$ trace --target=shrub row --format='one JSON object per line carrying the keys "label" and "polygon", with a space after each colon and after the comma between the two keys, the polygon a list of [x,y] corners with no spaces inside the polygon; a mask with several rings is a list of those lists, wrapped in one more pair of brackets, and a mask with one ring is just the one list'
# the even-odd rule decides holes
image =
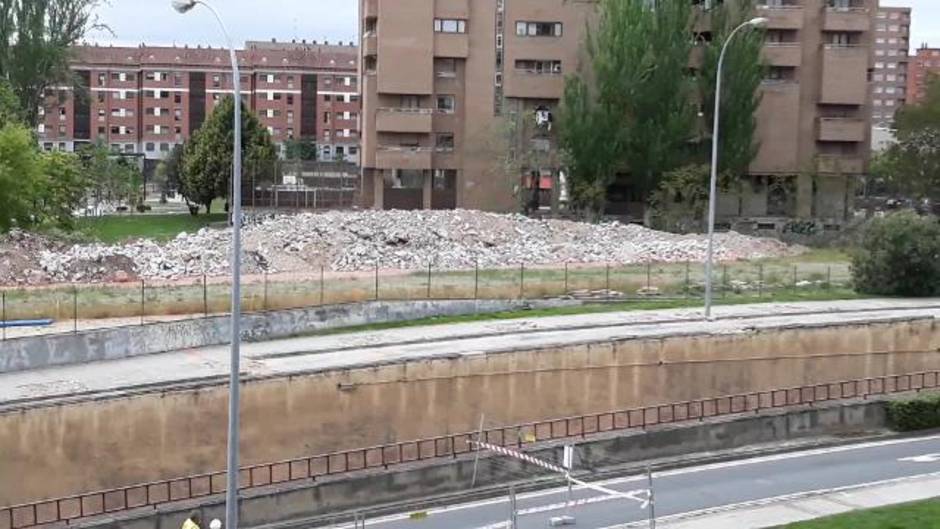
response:
{"label": "shrub row", "polygon": [[940,394],[934,394],[921,396],[908,400],[890,402],[888,406],[888,415],[889,423],[895,430],[905,432],[940,428]]}

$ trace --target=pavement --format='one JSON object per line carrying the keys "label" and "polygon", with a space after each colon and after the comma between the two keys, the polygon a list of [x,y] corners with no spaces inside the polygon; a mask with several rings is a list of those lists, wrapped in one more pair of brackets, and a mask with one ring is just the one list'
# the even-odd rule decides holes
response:
{"label": "pavement", "polygon": [[[895,321],[916,318],[940,318],[940,299],[900,300],[875,299],[831,302],[770,303],[716,307],[714,321],[703,320],[699,309],[634,311],[480,322],[294,338],[242,344],[244,379],[286,376],[442,357],[467,356],[559,346],[672,336],[711,334],[737,334],[768,329]],[[220,384],[225,383],[229,367],[229,346],[209,347],[106,361],[0,374],[0,410],[184,386]]]}
{"label": "pavement", "polygon": [[[898,438],[793,452],[652,473],[656,526],[660,529],[758,529],[850,511],[930,498],[940,494],[940,434],[914,438]],[[650,513],[648,475],[612,479],[590,484],[623,496],[616,496],[583,488],[575,488],[569,505],[567,489],[559,488],[517,495],[516,529],[549,528],[552,519],[567,516],[574,517],[576,529],[613,529],[649,526]],[[366,520],[366,527],[377,529],[445,528],[450,529],[510,529],[510,504],[508,496],[469,503],[450,505],[418,513],[404,513]],[[356,529],[355,524],[332,526],[338,529]]]}

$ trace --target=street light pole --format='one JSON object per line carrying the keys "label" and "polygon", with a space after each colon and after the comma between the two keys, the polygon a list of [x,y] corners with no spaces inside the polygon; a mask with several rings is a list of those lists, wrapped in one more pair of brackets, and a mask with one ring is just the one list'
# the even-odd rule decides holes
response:
{"label": "street light pole", "polygon": [[766,24],[767,18],[758,17],[743,23],[738,26],[730,33],[722,47],[717,68],[713,123],[711,170],[709,189],[708,234],[707,255],[705,267],[705,319],[711,319],[713,291],[712,279],[714,248],[714,230],[716,211],[719,146],[720,111],[722,76],[724,60],[728,47],[734,36],[741,30],[747,27],[757,27]]}
{"label": "street light pole", "polygon": [[234,125],[233,168],[231,183],[232,238],[231,255],[232,283],[231,296],[231,336],[227,454],[226,495],[225,509],[226,513],[225,529],[238,529],[239,449],[240,367],[240,332],[241,302],[240,298],[241,264],[241,200],[242,146],[240,73],[237,56],[234,46],[220,15],[211,5],[202,0],[172,0],[172,7],[180,13],[186,13],[198,4],[203,5],[214,15],[221,29],[229,49],[233,74],[234,100]]}

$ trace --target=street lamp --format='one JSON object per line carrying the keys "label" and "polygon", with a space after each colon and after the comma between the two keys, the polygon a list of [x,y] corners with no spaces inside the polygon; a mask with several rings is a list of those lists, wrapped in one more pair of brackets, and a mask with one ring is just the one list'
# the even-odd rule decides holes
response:
{"label": "street lamp", "polygon": [[762,17],[757,17],[739,25],[730,33],[722,47],[717,67],[714,116],[714,125],[712,139],[712,150],[711,171],[709,193],[707,258],[705,269],[705,317],[711,320],[712,296],[713,292],[712,281],[714,246],[714,230],[716,210],[719,143],[720,109],[722,72],[725,55],[729,44],[735,35],[745,27],[759,27],[765,25],[768,20]]}
{"label": "street lamp", "polygon": [[180,13],[185,14],[199,4],[207,8],[216,18],[228,45],[233,73],[234,101],[234,130],[233,171],[231,184],[232,208],[232,235],[231,258],[232,278],[231,301],[231,350],[229,392],[226,492],[226,514],[225,523],[226,529],[238,529],[239,408],[240,334],[241,305],[240,301],[241,239],[241,191],[242,147],[240,74],[236,52],[231,39],[219,14],[213,7],[203,0],[171,0],[171,6]]}

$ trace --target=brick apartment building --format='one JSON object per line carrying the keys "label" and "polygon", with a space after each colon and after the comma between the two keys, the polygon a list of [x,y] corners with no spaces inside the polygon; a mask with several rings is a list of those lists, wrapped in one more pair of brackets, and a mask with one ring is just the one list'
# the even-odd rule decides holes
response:
{"label": "brick apartment building", "polygon": [[[81,146],[101,141],[116,151],[155,160],[164,157],[174,146],[189,139],[225,95],[233,93],[229,53],[226,49],[195,47],[140,47],[81,46],[75,48],[72,68],[78,80],[76,86],[57,87],[49,92],[38,132],[42,148],[72,151]],[[358,51],[353,44],[282,43],[272,42],[247,42],[245,49],[239,51],[243,100],[268,129],[277,144],[291,139],[316,141],[321,159],[341,157],[358,162],[360,137],[360,93],[358,85]]]}
{"label": "brick apartment building", "polygon": [[[499,211],[519,210],[519,189],[531,185],[546,187],[559,180],[559,161],[552,155],[558,140],[550,125],[563,92],[564,75],[578,71],[582,35],[596,5],[588,0],[360,0],[363,109],[363,197],[376,208],[474,208]],[[721,197],[721,221],[740,229],[777,229],[794,217],[817,219],[827,226],[839,225],[852,215],[856,176],[867,172],[871,129],[869,70],[872,65],[876,0],[766,0],[757,13],[769,19],[765,54],[769,67],[758,117],[758,136],[761,148],[740,191]],[[517,174],[507,174],[498,147],[508,128],[517,145],[546,154]],[[634,218],[642,216],[642,205],[626,197],[624,211]]]}
{"label": "brick apartment building", "polygon": [[932,76],[940,76],[940,48],[930,48],[924,43],[921,48],[917,49],[915,56],[911,59],[909,67],[909,79],[907,89],[907,101],[913,103],[921,101],[926,95],[926,89],[928,81]]}
{"label": "brick apartment building", "polygon": [[872,124],[877,127],[892,127],[895,112],[906,103],[909,72],[908,68],[910,41],[911,7],[880,7],[876,15],[875,32],[875,41],[873,46],[874,66],[872,77]]}

